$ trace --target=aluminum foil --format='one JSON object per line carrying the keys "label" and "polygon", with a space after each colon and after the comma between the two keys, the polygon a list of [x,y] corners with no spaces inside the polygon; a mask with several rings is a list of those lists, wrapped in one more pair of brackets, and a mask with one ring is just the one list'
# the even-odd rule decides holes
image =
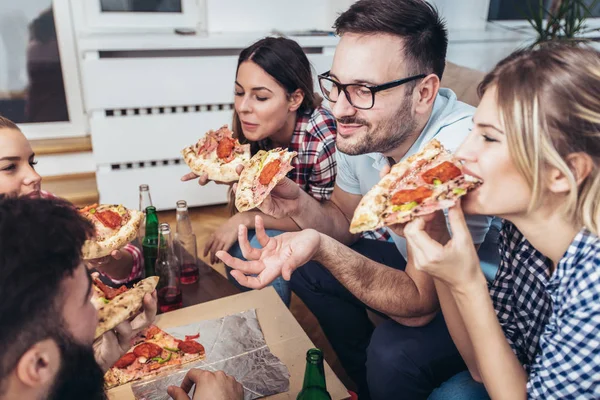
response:
{"label": "aluminum foil", "polygon": [[134,383],[131,388],[137,400],[168,400],[167,388],[172,385],[179,386],[187,372],[192,368],[197,368],[215,371],[221,370],[233,377],[244,386],[244,396],[245,400],[253,399],[288,391],[289,387],[289,372],[286,366],[276,357],[271,353],[266,343],[256,315],[256,311],[252,309],[244,312],[213,320],[209,320],[165,330],[182,341],[188,335],[200,334],[198,341],[205,347],[206,355],[204,360],[184,365],[152,378]]}

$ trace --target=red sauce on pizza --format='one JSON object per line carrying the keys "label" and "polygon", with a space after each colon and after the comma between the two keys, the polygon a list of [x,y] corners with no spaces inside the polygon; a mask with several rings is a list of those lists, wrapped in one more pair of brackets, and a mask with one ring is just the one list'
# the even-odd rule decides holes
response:
{"label": "red sauce on pizza", "polygon": [[262,170],[259,176],[259,183],[263,185],[268,185],[280,169],[281,164],[281,160],[274,160],[265,165]]}
{"label": "red sauce on pizza", "polygon": [[153,338],[156,334],[161,332],[161,330],[157,327],[154,325],[153,325],[149,327],[146,332],[145,335],[146,338],[149,339]]}
{"label": "red sauce on pizza", "polygon": [[121,369],[125,368],[132,364],[137,358],[136,354],[131,353],[127,353],[121,357],[114,365],[114,367]]}
{"label": "red sauce on pizza", "polygon": [[436,179],[444,183],[461,175],[462,171],[454,164],[451,162],[446,161],[429,170],[421,174],[422,179],[427,183],[433,184]]}
{"label": "red sauce on pizza", "polygon": [[104,294],[106,299],[111,300],[120,294],[128,290],[126,286],[123,285],[117,289],[108,286],[104,284],[101,280],[97,279],[94,279],[94,283]]}
{"label": "red sauce on pizza", "polygon": [[94,214],[99,221],[106,227],[111,229],[115,229],[120,228],[122,221],[121,216],[117,213],[111,210],[107,210],[105,211],[97,212]]}
{"label": "red sauce on pizza", "polygon": [[142,343],[134,348],[133,353],[138,357],[144,357],[149,359],[154,357],[158,357],[162,352],[162,348],[156,344],[150,343]]}
{"label": "red sauce on pizza", "polygon": [[432,195],[434,193],[431,189],[424,187],[419,187],[415,189],[405,190],[401,190],[393,194],[390,202],[394,205],[400,205],[412,202],[420,203]]}
{"label": "red sauce on pizza", "polygon": [[188,340],[184,341],[179,341],[178,344],[178,348],[184,352],[185,353],[191,354],[195,354],[204,353],[205,349],[204,348],[201,344],[194,341]]}
{"label": "red sauce on pizza", "polygon": [[231,138],[225,137],[219,143],[217,147],[217,155],[220,159],[224,159],[224,160],[230,157],[232,153],[235,146],[235,140]]}

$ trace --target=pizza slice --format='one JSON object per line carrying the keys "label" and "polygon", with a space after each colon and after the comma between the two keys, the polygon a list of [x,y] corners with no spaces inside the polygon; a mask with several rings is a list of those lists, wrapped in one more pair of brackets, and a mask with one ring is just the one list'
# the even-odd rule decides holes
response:
{"label": "pizza slice", "polygon": [[211,130],[194,145],[186,147],[181,153],[185,161],[192,171],[198,175],[207,174],[209,180],[224,182],[233,182],[238,181],[239,176],[236,171],[237,165],[244,165],[250,158],[250,144],[241,145],[237,139],[233,137],[233,132],[225,125],[216,131]]}
{"label": "pizza slice", "polygon": [[200,335],[186,336],[185,340],[180,340],[163,331],[153,324],[134,339],[132,348],[115,363],[106,373],[104,377],[106,390],[139,379],[157,375],[171,368],[205,358],[205,349],[199,342],[195,341]]}
{"label": "pizza slice", "polygon": [[152,293],[155,289],[160,279],[156,276],[152,276],[144,279],[136,284],[130,290],[123,286],[117,289],[112,288],[106,285],[97,278],[93,276],[92,291],[92,302],[98,311],[98,323],[95,333],[95,338],[99,337],[106,332],[114,328],[122,322],[130,319],[138,313],[142,308],[144,296],[148,293]]}
{"label": "pizza slice", "polygon": [[356,233],[375,230],[385,226],[404,223],[408,222],[416,217],[430,214],[436,211],[452,207],[461,196],[476,188],[483,182],[479,179],[463,173],[461,163],[449,152],[444,148],[438,140],[434,139],[425,145],[421,151],[394,165],[389,173],[363,197],[355,211],[350,227],[350,233]]}
{"label": "pizza slice", "polygon": [[297,153],[293,151],[292,152],[279,148],[268,151],[259,150],[252,158],[246,167],[242,172],[236,191],[235,205],[240,212],[248,211],[255,208],[260,205],[278,182],[285,178],[288,172],[295,168],[290,164]]}
{"label": "pizza slice", "polygon": [[82,250],[83,258],[86,260],[100,258],[111,254],[113,251],[121,248],[136,238],[143,214],[139,210],[128,209],[121,205],[102,205],[94,204],[79,209],[79,213],[93,223],[95,230],[95,237],[85,242]]}

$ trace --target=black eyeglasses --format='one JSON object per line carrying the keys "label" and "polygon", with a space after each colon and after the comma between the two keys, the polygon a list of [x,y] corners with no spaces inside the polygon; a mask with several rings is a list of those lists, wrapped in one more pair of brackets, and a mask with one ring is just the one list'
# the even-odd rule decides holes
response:
{"label": "black eyeglasses", "polygon": [[343,91],[348,102],[355,108],[365,110],[374,107],[375,95],[377,92],[390,89],[415,80],[425,78],[427,74],[421,74],[402,79],[389,82],[378,85],[356,84],[342,84],[330,78],[330,70],[318,76],[319,84],[324,97],[329,101],[334,103],[339,99],[339,94]]}

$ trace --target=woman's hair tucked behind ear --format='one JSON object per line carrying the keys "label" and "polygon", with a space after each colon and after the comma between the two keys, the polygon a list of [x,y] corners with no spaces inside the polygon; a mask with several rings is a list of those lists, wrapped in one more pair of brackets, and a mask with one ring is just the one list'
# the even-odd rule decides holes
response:
{"label": "woman's hair tucked behind ear", "polygon": [[[600,220],[600,53],[590,47],[559,44],[548,44],[538,48],[518,51],[502,61],[484,78],[479,88],[480,95],[493,86],[497,88],[497,99],[500,110],[500,116],[504,124],[511,155],[518,169],[531,186],[533,193],[530,210],[537,208],[544,200],[543,181],[547,167],[554,167],[569,179],[571,187],[565,206],[565,216],[599,235]],[[568,156],[575,153],[586,153],[593,161],[592,172],[578,185],[574,170],[568,161]]]}

